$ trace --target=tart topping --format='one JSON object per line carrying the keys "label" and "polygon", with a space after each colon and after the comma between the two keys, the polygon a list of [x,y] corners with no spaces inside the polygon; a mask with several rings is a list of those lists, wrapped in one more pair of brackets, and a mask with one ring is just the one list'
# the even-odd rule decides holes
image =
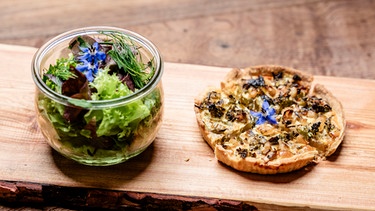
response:
{"label": "tart topping", "polygon": [[195,104],[196,112],[199,112],[206,129],[222,137],[216,143],[226,149],[234,149],[233,153],[240,159],[259,159],[266,163],[271,162],[279,158],[288,158],[307,151],[314,151],[317,159],[322,156],[329,145],[331,139],[339,136],[341,129],[337,122],[337,117],[328,102],[319,97],[309,95],[309,84],[304,82],[302,75],[279,71],[281,72],[272,72],[272,76],[266,75],[252,76],[247,79],[242,79],[229,82],[232,86],[220,90],[210,91],[203,100]]}

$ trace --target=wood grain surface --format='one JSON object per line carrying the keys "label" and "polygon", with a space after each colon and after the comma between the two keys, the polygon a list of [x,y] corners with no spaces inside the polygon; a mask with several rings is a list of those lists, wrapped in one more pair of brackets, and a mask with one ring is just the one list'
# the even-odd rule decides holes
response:
{"label": "wood grain surface", "polygon": [[59,155],[51,149],[43,139],[36,122],[33,103],[34,93],[34,85],[31,78],[30,65],[35,48],[10,45],[0,45],[0,135],[0,198],[2,202],[10,203],[15,202],[20,203],[25,202],[40,205],[68,207],[72,206],[103,207],[116,209],[133,208],[163,208],[203,210],[211,210],[227,208],[234,210],[306,210],[375,210],[375,140],[375,80],[370,80],[320,76],[315,76],[316,82],[324,84],[343,104],[347,121],[347,131],[344,141],[337,151],[327,160],[295,172],[270,176],[238,172],[217,162],[211,149],[203,140],[196,125],[193,107],[193,98],[208,85],[218,86],[229,68],[173,63],[166,63],[163,79],[165,94],[165,115],[162,127],[154,143],[142,154],[122,164],[108,167],[92,167],[80,165]]}
{"label": "wood grain surface", "polygon": [[139,0],[135,1],[125,0],[99,1],[85,0],[78,1],[72,0],[58,1],[36,0],[20,0],[6,1],[0,1],[0,43],[39,47],[49,39],[58,34],[75,28],[96,25],[105,25],[121,27],[136,31],[153,41],[159,48],[166,61],[173,62],[226,67],[244,67],[249,65],[272,64],[278,64],[308,70],[318,75],[375,79],[375,72],[372,68],[375,64],[375,0],[251,0]]}

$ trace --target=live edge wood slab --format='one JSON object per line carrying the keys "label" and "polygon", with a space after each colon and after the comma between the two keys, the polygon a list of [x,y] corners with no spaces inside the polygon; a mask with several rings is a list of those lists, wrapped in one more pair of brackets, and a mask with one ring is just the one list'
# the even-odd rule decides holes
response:
{"label": "live edge wood slab", "polygon": [[5,203],[25,203],[54,205],[58,206],[97,207],[117,209],[134,208],[159,208],[205,210],[223,209],[242,210],[306,210],[375,210],[375,81],[371,80],[315,76],[315,81],[325,85],[343,104],[347,121],[347,132],[343,142],[337,151],[327,160],[291,173],[275,175],[260,175],[235,171],[216,161],[213,152],[203,140],[196,125],[193,107],[193,98],[208,85],[218,86],[229,69],[225,68],[172,63],[165,63],[163,82],[165,94],[165,113],[163,125],[154,143],[142,154],[122,164],[108,167],[91,167],[78,164],[61,156],[52,150],[43,139],[36,122],[34,110],[34,86],[31,76],[31,60],[36,48],[0,44],[0,202]]}

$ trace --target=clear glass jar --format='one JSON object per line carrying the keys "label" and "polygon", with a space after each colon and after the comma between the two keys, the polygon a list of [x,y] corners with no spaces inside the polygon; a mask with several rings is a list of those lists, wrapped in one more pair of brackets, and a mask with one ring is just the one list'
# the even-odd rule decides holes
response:
{"label": "clear glass jar", "polygon": [[[83,164],[97,166],[114,165],[125,161],[143,152],[154,140],[162,122],[164,99],[162,84],[161,80],[163,72],[163,62],[157,49],[150,41],[138,34],[124,29],[109,27],[87,27],[66,32],[52,39],[41,47],[36,53],[32,61],[32,76],[36,85],[35,102],[38,123],[41,131],[49,145],[64,156]],[[109,100],[80,100],[60,94],[51,89],[43,80],[43,75],[50,65],[55,64],[57,59],[68,56],[68,47],[71,40],[79,36],[88,35],[92,37],[108,39],[107,33],[120,33],[127,36],[139,50],[142,61],[154,67],[154,74],[148,83],[142,88],[129,95]],[[77,113],[78,121],[69,121],[64,116],[68,112]]]}

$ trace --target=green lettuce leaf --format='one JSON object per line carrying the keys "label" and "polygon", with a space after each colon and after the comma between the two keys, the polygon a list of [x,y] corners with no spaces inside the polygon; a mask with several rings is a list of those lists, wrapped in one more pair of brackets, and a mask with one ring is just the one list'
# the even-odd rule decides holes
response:
{"label": "green lettuce leaf", "polygon": [[[96,149],[117,150],[121,149],[131,143],[133,139],[139,132],[142,128],[151,126],[153,118],[160,109],[161,105],[160,98],[160,93],[157,89],[142,99],[134,101],[123,106],[115,107],[104,109],[97,109],[89,108],[82,118],[74,122],[69,122],[63,117],[67,107],[41,94],[38,99],[38,106],[43,116],[46,116],[52,124],[63,144],[69,147],[75,147],[75,151],[79,151],[85,154],[90,153],[95,154]],[[108,72],[101,72],[95,80],[90,85],[95,92],[93,99],[95,100],[112,99],[134,93],[126,87],[115,75],[108,74]],[[86,106],[84,99],[74,101],[77,106],[81,105]]]}
{"label": "green lettuce leaf", "polygon": [[[145,105],[141,100],[137,100],[126,105],[118,107],[99,110],[92,110],[85,115],[85,121],[88,122],[94,118],[98,125],[96,132],[97,137],[117,135],[119,139],[126,137],[130,137],[132,136],[140,121],[150,115],[150,107]],[[126,96],[133,93],[129,88],[120,81],[116,75],[111,75],[106,71],[101,71],[90,85],[98,92],[92,94],[92,100],[108,100]]]}

